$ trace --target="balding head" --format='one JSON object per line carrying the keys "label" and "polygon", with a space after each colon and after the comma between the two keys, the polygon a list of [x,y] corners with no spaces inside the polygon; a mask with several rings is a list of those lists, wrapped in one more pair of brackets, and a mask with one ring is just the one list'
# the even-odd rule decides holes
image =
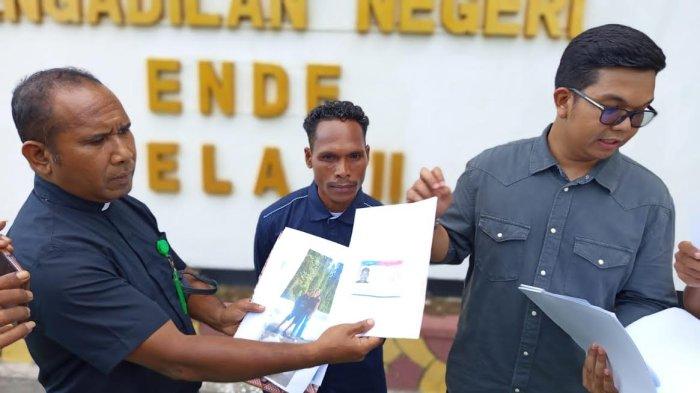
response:
{"label": "balding head", "polygon": [[55,92],[60,89],[69,89],[86,84],[103,85],[98,79],[86,71],[70,67],[41,70],[26,78],[14,89],[11,103],[13,119],[20,138],[22,142],[35,141],[50,146],[55,133],[62,130],[62,122],[54,115],[53,106],[53,97]]}

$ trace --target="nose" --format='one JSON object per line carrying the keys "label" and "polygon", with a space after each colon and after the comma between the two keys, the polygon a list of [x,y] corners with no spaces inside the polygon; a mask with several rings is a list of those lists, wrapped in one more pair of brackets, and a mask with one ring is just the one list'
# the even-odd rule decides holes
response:
{"label": "nose", "polygon": [[631,117],[628,116],[620,123],[611,127],[613,131],[624,132],[630,132],[635,130],[631,123]]}
{"label": "nose", "polygon": [[341,158],[338,162],[335,168],[335,176],[338,178],[348,177],[349,176],[348,163],[346,159],[345,158]]}
{"label": "nose", "polygon": [[114,165],[121,165],[125,163],[129,163],[133,161],[134,157],[133,144],[131,143],[129,138],[123,138],[117,134],[114,139],[114,148],[113,152],[111,156],[111,163]]}

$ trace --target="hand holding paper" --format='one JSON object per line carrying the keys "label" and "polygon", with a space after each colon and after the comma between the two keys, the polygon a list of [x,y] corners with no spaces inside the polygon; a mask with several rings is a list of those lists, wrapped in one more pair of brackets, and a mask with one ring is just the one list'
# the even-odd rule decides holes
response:
{"label": "hand holding paper", "polygon": [[619,393],[614,385],[613,376],[605,350],[597,344],[594,344],[589,347],[582,371],[583,375],[583,386],[591,393]]}
{"label": "hand holding paper", "polygon": [[361,361],[369,351],[381,344],[384,340],[374,337],[360,337],[375,325],[373,320],[365,320],[352,324],[343,324],[334,326],[328,329],[313,343],[315,350],[319,352],[320,358],[330,363],[337,363]]}

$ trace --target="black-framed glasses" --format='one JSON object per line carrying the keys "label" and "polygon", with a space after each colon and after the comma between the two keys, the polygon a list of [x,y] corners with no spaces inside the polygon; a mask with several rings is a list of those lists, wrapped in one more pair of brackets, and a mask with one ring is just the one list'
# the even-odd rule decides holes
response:
{"label": "black-framed glasses", "polygon": [[589,97],[584,93],[574,88],[568,88],[570,90],[596,107],[601,110],[601,115],[599,120],[602,124],[612,126],[617,125],[623,122],[628,118],[630,118],[631,127],[637,128],[642,127],[650,123],[653,118],[657,116],[658,112],[653,107],[649,106],[645,109],[641,110],[629,111],[624,109],[612,107],[607,107],[601,104]]}

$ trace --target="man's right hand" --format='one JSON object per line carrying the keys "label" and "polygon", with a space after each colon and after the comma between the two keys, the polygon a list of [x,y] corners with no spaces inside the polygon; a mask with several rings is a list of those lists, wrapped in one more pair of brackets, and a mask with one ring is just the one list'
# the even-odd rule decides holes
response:
{"label": "man's right hand", "polygon": [[434,197],[438,197],[436,217],[441,217],[452,203],[452,190],[446,184],[442,171],[438,166],[431,170],[424,168],[421,169],[419,178],[411,187],[407,192],[407,202],[415,202]]}
{"label": "man's right hand", "polygon": [[618,390],[615,388],[611,370],[608,365],[609,361],[606,354],[605,350],[597,344],[594,344],[589,347],[582,371],[583,384],[587,391],[591,393],[618,393]]}
{"label": "man's right hand", "polygon": [[334,363],[355,362],[363,360],[367,353],[383,343],[383,339],[375,337],[361,337],[357,335],[368,332],[374,325],[373,320],[366,320],[352,324],[343,324],[334,326],[328,329],[313,343],[314,351],[318,351],[319,357],[322,362],[331,364]]}

